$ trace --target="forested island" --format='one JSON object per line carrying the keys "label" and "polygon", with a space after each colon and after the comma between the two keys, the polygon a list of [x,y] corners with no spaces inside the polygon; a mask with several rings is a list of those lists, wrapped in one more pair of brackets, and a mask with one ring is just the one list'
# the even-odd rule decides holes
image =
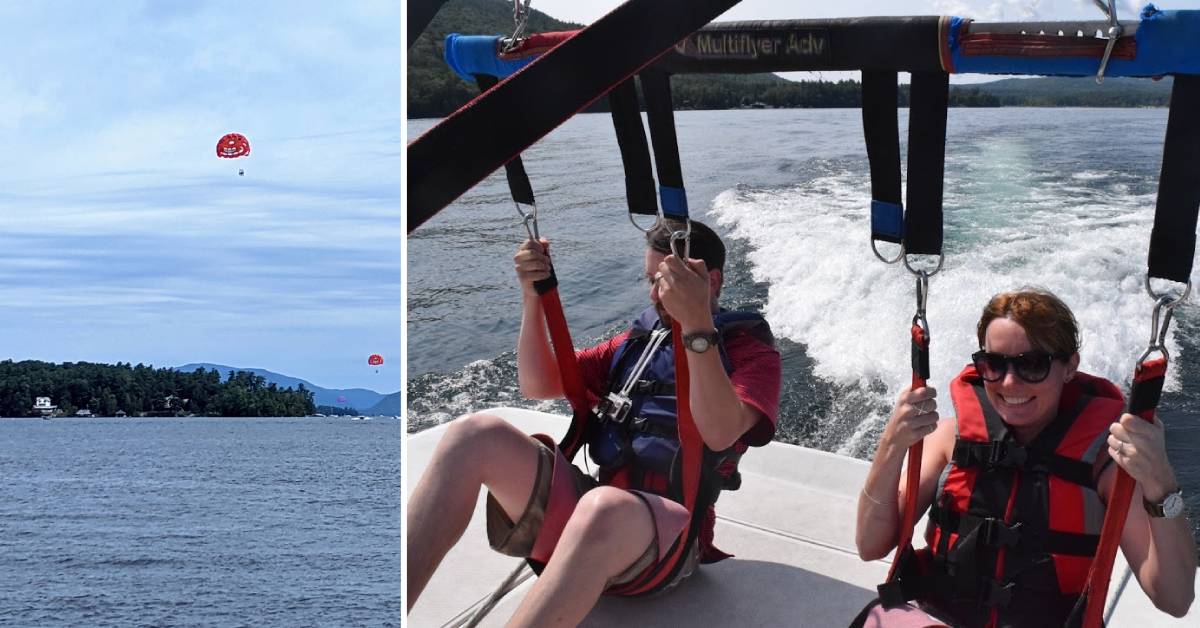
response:
{"label": "forested island", "polygon": [[[20,361],[0,360],[0,416],[9,417],[39,416],[49,414],[74,416],[81,411],[90,416],[306,416],[314,413],[313,393],[300,384],[297,389],[282,388],[253,373],[242,371],[233,372],[223,381],[218,371],[201,369],[191,372],[125,363],[113,365],[82,362],[56,364],[39,361]],[[37,398],[47,398],[54,410],[34,409]]]}
{"label": "forested island", "polygon": [[[478,87],[454,74],[443,61],[446,34],[510,34],[512,30],[512,3],[505,0],[449,0],[409,50],[407,96],[409,118],[441,117],[450,114],[478,94]],[[951,85],[948,104],[953,107],[1040,106],[1105,107],[1166,107],[1169,101],[1172,80],[1153,81],[1124,78],[1107,78],[1102,86],[1089,77],[1072,77],[1006,79],[972,85]],[[791,81],[769,73],[745,75],[680,75],[672,78],[673,99],[676,109],[796,108],[856,108],[861,106],[861,88],[858,81]],[[577,29],[583,26],[558,20],[532,9],[527,32],[540,32]],[[588,111],[607,111],[607,99],[601,97]],[[908,106],[908,87],[900,87],[900,106]]]}

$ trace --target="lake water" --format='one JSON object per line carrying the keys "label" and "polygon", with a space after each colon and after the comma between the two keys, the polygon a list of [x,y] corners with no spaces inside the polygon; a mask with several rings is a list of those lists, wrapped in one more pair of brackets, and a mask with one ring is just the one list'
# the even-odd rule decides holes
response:
{"label": "lake water", "polygon": [[0,419],[0,626],[399,626],[401,616],[400,423],[393,420],[351,421],[343,419]]}
{"label": "lake water", "polygon": [[[781,340],[785,378],[778,439],[869,459],[893,401],[910,377],[908,328],[914,309],[914,280],[902,267],[877,261],[869,249],[869,178],[859,110],[682,111],[676,115],[682,163],[692,213],[726,235],[729,249],[723,304],[763,311]],[[932,383],[941,390],[948,414],[948,383],[975,351],[974,327],[984,302],[995,292],[1032,284],[1052,289],[1073,308],[1083,330],[1082,369],[1127,386],[1134,362],[1147,347],[1152,302],[1142,288],[1167,112],[1161,109],[1001,109],[953,109],[949,112],[945,194],[945,268],[929,283]],[[474,409],[509,404],[565,413],[565,403],[522,401],[517,389],[513,351],[520,318],[520,295],[510,258],[524,236],[501,173],[483,182],[408,237],[408,430],[417,431]],[[608,114],[577,115],[525,154],[525,164],[539,201],[542,234],[551,241],[566,315],[577,346],[586,346],[617,332],[649,302],[640,264],[644,241],[626,218],[623,172]],[[1178,310],[1168,341],[1172,359],[1160,414],[1168,426],[1168,449],[1193,513],[1200,510],[1200,317],[1191,304]],[[431,119],[408,122],[410,139],[433,124]]]}

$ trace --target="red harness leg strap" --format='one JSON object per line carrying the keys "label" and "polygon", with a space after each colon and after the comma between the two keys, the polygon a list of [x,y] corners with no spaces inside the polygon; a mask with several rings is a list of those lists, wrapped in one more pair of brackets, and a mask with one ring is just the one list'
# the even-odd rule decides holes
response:
{"label": "red harness leg strap", "polygon": [[[1122,468],[1118,466],[1113,490],[1109,497],[1098,547],[1080,603],[1086,602],[1083,619],[1083,628],[1099,628],[1102,624],[1102,618],[1109,582],[1135,485],[1133,478]],[[1152,423],[1164,382],[1167,363],[1166,357],[1139,363],[1135,368],[1130,394],[1128,411]]]}

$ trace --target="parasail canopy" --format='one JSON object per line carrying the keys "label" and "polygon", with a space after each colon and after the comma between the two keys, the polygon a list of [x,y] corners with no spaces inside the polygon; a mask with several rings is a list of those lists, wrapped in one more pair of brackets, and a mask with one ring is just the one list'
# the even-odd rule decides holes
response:
{"label": "parasail canopy", "polygon": [[239,133],[230,133],[221,137],[216,146],[216,155],[220,158],[237,158],[247,156],[251,153],[251,148],[248,139],[243,135]]}

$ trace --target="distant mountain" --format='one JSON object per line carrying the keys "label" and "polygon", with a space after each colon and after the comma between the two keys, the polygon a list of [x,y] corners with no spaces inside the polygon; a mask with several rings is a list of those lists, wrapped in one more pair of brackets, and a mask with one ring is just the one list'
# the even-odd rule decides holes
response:
{"label": "distant mountain", "polygon": [[366,415],[381,416],[399,416],[401,413],[401,396],[399,391],[383,397],[380,402],[364,411]]}
{"label": "distant mountain", "polygon": [[[362,411],[370,409],[369,414],[399,415],[399,391],[389,396],[371,390],[359,388],[349,389],[329,389],[315,385],[305,380],[288,376],[257,368],[247,368],[208,363],[190,363],[173,369],[183,372],[192,372],[200,368],[218,371],[223,379],[227,379],[230,372],[237,371],[246,371],[261,376],[269,383],[273,383],[282,388],[296,388],[301,384],[314,393],[314,404],[356,408]],[[391,408],[385,404],[394,396],[395,411],[374,412],[372,407],[379,405]],[[345,401],[339,401],[339,397],[345,397]]]}
{"label": "distant mountain", "polygon": [[1093,77],[1052,77],[1012,78],[977,84],[954,86],[960,90],[978,89],[981,93],[998,97],[1000,106],[1080,106],[1103,107],[1146,106],[1168,106],[1173,82],[1169,76],[1157,81],[1136,78],[1116,77],[1106,78],[1102,84],[1097,84]]}

